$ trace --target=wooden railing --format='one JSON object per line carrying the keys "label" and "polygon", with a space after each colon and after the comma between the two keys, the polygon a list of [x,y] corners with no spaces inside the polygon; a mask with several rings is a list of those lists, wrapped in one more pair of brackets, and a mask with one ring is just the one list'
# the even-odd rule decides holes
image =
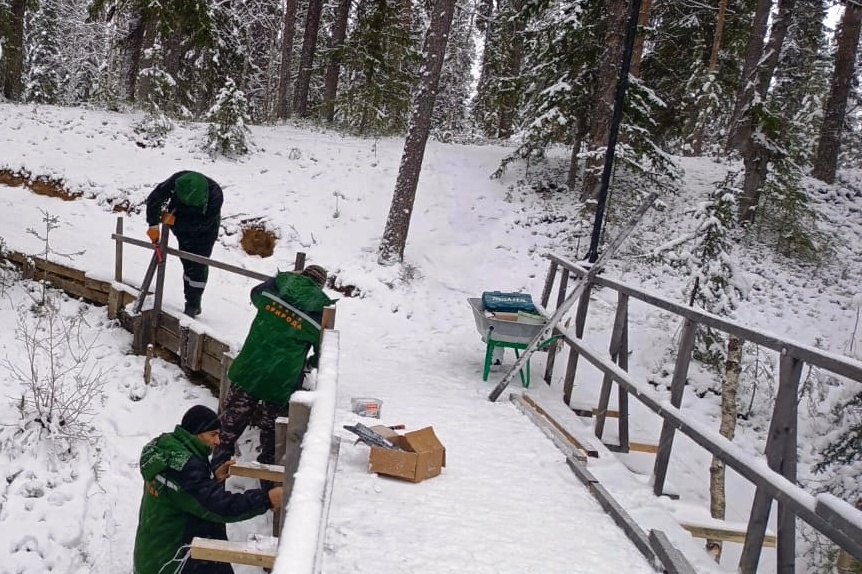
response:
{"label": "wooden railing", "polygon": [[[674,436],[677,429],[754,484],[756,488],[738,569],[744,573],[756,572],[764,540],[772,501],[778,501],[777,570],[783,574],[792,574],[795,568],[796,518],[802,519],[858,559],[862,561],[862,513],[846,502],[809,493],[796,484],[797,451],[797,398],[800,376],[806,364],[862,383],[862,364],[691,308],[598,275],[579,297],[572,330],[559,324],[554,333],[562,336],[555,345],[565,345],[569,352],[562,386],[564,402],[570,407],[579,361],[581,356],[604,374],[596,410],[595,435],[602,439],[613,385],[617,385],[617,412],[619,428],[619,445],[607,445],[613,451],[628,452],[631,448],[628,424],[630,394],[663,419],[663,423],[653,470],[653,488],[656,495],[663,495]],[[711,429],[682,412],[680,407],[698,327],[707,327],[776,351],[779,355],[779,383],[766,445],[766,462],[759,461]],[[634,379],[628,374],[629,332],[628,312],[631,298],[679,316],[682,327],[670,389],[670,401],[659,401],[649,384]],[[617,305],[608,353],[598,351],[583,343],[591,291],[596,285],[617,292]],[[553,312],[549,305],[554,289],[558,308],[566,298],[570,277],[586,277],[587,269],[552,254],[541,300],[542,306]],[[544,379],[550,385],[554,373],[556,352],[553,347],[549,350]]]}
{"label": "wooden railing", "polygon": [[[337,461],[339,443],[333,432],[340,346],[339,333],[334,328],[335,308],[325,308],[322,321],[323,332],[316,388],[295,392],[291,398],[287,417],[278,419],[276,427],[276,451],[282,459],[278,465],[238,464],[231,468],[231,474],[282,482],[285,487],[284,508],[274,521],[273,535],[281,535],[277,551],[257,542],[234,542],[198,539],[192,550],[194,556],[205,559],[274,568],[276,573],[310,574],[319,570],[329,497]],[[133,336],[133,349],[139,354],[146,354],[154,345],[173,355],[185,371],[199,374],[216,383],[221,399],[228,383],[227,372],[233,359],[228,345],[208,334],[197,332],[193,326],[184,326],[179,319],[156,307],[134,314],[128,308],[140,294],[137,287],[124,283],[123,262],[123,245],[128,244],[152,250],[154,246],[150,243],[123,235],[123,219],[118,217],[116,231],[112,237],[116,244],[113,282],[92,279],[86,272],[43,259],[15,252],[4,252],[5,258],[20,267],[26,277],[47,281],[70,294],[99,305],[106,305],[109,318],[118,320]],[[260,280],[268,279],[267,275],[171,248],[165,248],[165,254],[200,262],[222,270]],[[296,255],[295,269],[304,269],[305,253]]]}

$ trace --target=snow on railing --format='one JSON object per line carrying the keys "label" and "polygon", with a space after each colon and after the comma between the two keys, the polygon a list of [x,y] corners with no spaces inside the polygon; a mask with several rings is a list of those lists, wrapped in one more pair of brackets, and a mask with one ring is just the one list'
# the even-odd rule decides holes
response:
{"label": "snow on railing", "polygon": [[282,530],[273,574],[310,574],[320,569],[319,559],[328,511],[328,493],[331,487],[337,451],[337,447],[333,447],[333,435],[339,360],[339,333],[328,329],[323,336],[316,389],[309,391],[296,391],[290,400],[304,402],[311,410],[307,430],[302,441],[302,451]]}

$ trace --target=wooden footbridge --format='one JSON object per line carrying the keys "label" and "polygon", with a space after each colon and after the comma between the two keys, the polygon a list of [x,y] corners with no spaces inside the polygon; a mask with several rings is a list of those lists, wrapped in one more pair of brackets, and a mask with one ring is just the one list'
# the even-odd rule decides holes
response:
{"label": "wooden footbridge", "polygon": [[[674,436],[679,431],[751,482],[757,488],[746,530],[688,525],[695,535],[742,542],[743,550],[738,567],[740,572],[756,573],[762,546],[776,544],[778,573],[793,574],[796,564],[796,520],[800,518],[841,547],[845,564],[862,559],[862,512],[836,498],[805,491],[796,482],[796,430],[798,386],[804,365],[812,365],[835,375],[862,382],[862,364],[785,340],[593,274],[575,263],[549,255],[549,269],[541,299],[542,306],[550,312],[563,303],[576,287],[581,290],[574,316],[574,330],[558,323],[552,326],[566,354],[561,401],[573,417],[572,394],[580,361],[585,359],[603,374],[598,404],[575,409],[592,417],[595,437],[576,436],[528,395],[512,394],[512,400],[553,438],[566,454],[570,468],[659,571],[678,573],[695,571],[661,531],[643,532],[588,470],[592,440],[615,452],[655,452],[652,487],[656,496],[664,495]],[[233,466],[232,473],[285,483],[285,506],[275,524],[270,544],[196,540],[191,548],[194,557],[267,567],[277,574],[319,572],[329,496],[338,457],[338,442],[333,433],[338,376],[339,334],[334,328],[334,314],[327,315],[316,389],[294,393],[286,420],[279,420],[277,444],[283,464],[266,466],[249,463]],[[686,414],[680,407],[698,326],[706,326],[775,351],[780,365],[779,385],[766,446],[766,461],[755,461],[732,443]],[[187,372],[200,375],[220,390],[227,384],[226,373],[232,359],[229,346],[159,309],[163,270],[157,276],[153,307],[131,314],[129,307],[141,293],[123,280],[123,245],[152,249],[152,244],[124,236],[120,217],[113,238],[116,243],[114,282],[94,281],[83,272],[38,258],[7,252],[7,258],[21,266],[29,277],[48,280],[61,289],[107,308],[107,312],[132,332],[135,351],[144,355],[155,346],[168,351]],[[629,308],[635,301],[679,316],[681,331],[669,401],[657,401],[651,386],[627,373],[629,349]],[[583,342],[593,289],[600,287],[617,293],[615,319],[607,350],[598,351]],[[629,399],[633,397],[663,420],[659,444],[649,445],[629,440]],[[266,277],[228,264],[167,248],[164,254],[201,261],[216,268],[262,280]],[[778,504],[778,529],[773,539],[767,533],[767,521],[773,500]],[[547,357],[544,379],[549,385],[559,367],[553,347]],[[609,419],[616,420],[618,441],[605,445],[605,429]],[[298,269],[305,264],[301,253],[295,262]],[[610,405],[615,390],[615,409]]]}

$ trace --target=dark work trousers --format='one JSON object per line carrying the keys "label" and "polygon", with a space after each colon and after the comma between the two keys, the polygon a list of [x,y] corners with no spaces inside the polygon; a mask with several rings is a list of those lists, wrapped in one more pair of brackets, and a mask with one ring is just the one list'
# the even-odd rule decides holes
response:
{"label": "dark work trousers", "polygon": [[[201,308],[202,295],[207,282],[208,274],[208,266],[200,263],[182,259],[184,291],[186,305]],[[195,235],[176,235],[179,249],[190,253],[210,258],[217,235],[217,228],[215,233],[203,236]]]}
{"label": "dark work trousers", "polygon": [[262,415],[260,425],[260,453],[256,461],[265,464],[275,464],[275,420],[281,416],[287,416],[288,410],[287,406],[260,400],[233,384],[230,383],[222,406],[220,444],[214,449],[211,466],[216,469],[234,455],[236,442],[249,424],[250,418],[259,403],[262,408]]}

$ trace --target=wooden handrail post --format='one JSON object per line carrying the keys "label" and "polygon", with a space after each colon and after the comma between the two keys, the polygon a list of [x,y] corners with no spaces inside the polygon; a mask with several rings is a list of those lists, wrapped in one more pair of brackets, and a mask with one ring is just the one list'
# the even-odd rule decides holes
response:
{"label": "wooden handrail post", "polygon": [[305,252],[297,252],[295,258],[294,267],[294,271],[301,271],[305,268],[306,254]]}
{"label": "wooden handrail post", "polygon": [[[289,419],[284,417],[277,417],[275,427],[275,465],[286,465],[287,451]],[[284,516],[287,505],[287,496],[285,496],[285,502],[280,512],[274,513],[273,517],[272,532],[272,536],[279,536],[284,520]],[[285,478],[288,476],[285,471]]]}
{"label": "wooden handrail post", "polygon": [[554,280],[556,276],[556,272],[559,265],[557,262],[552,260],[550,263],[545,282],[541,296],[540,302],[542,306],[547,309],[548,302],[549,302]]}
{"label": "wooden handrail post", "polygon": [[[544,378],[546,384],[550,385],[552,381],[552,377],[555,363],[557,344],[556,340],[547,347],[547,357]],[[559,308],[565,300],[570,272],[568,269],[563,269],[558,290],[556,308]],[[556,330],[554,334],[558,333]]]}
{"label": "wooden handrail post", "polygon": [[[570,346],[568,363],[563,388],[563,400],[566,405],[570,406],[572,392],[574,387],[574,381],[576,376],[579,354],[575,348]],[[575,335],[578,339],[582,338],[584,332],[590,297],[592,289],[592,282],[585,285],[579,300],[575,318]]]}
{"label": "wooden handrail post", "polygon": [[[628,332],[627,328],[628,318],[628,295],[618,292],[618,300],[613,329],[609,346],[609,352],[612,361],[616,362],[622,369],[627,370],[628,364]],[[602,440],[613,382],[609,374],[604,374],[595,426],[595,435]],[[628,452],[629,446],[628,441],[627,401],[625,413],[619,404],[619,446],[622,452]],[[625,390],[620,386],[619,398],[625,400]]]}
{"label": "wooden handrail post", "polygon": [[[121,283],[123,280],[123,242],[119,239],[115,239],[115,266],[114,281]],[[123,236],[123,231],[124,221],[122,216],[117,217],[115,236]]]}
{"label": "wooden handrail post", "polygon": [[[671,384],[671,395],[670,402],[674,407],[679,408],[681,404],[689,366],[695,343],[697,323],[686,317],[682,328],[673,377]],[[663,421],[654,468],[654,476],[653,491],[656,496],[662,496],[674,437],[674,426],[666,417]]]}
{"label": "wooden handrail post", "polygon": [[[770,424],[766,447],[766,457],[769,468],[783,475],[795,485],[796,479],[796,427],[798,386],[804,363],[800,360],[782,353],[779,369],[779,386]],[[739,572],[756,572],[773,498],[760,485],[756,489],[748,523],[748,529],[738,567]],[[776,570],[777,574],[792,574],[795,570],[795,515],[785,504],[779,503],[778,514],[777,559]]]}

